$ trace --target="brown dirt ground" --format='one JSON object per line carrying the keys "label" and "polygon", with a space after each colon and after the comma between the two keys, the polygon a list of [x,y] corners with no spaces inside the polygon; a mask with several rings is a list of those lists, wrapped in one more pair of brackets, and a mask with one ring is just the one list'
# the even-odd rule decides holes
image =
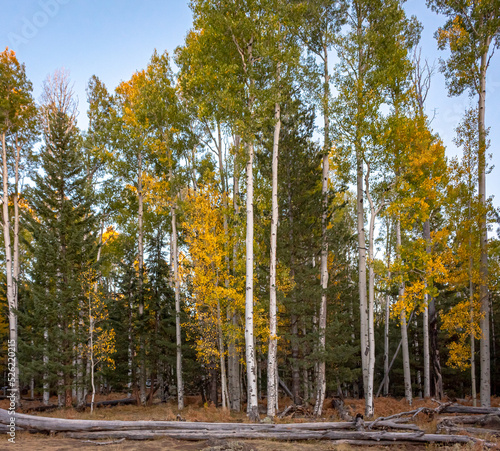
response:
{"label": "brown dirt ground", "polygon": [[[195,442],[182,441],[166,438],[147,441],[125,441],[118,444],[110,444],[101,449],[108,451],[134,450],[147,451],[159,450],[254,451],[272,451],[276,450],[295,451],[315,451],[336,450],[345,451],[365,449],[375,451],[388,449],[388,447],[376,446],[355,446],[324,441],[296,442],[283,442],[260,440],[215,440]],[[74,409],[62,409],[37,414],[43,416],[74,419],[117,420],[175,420],[178,412],[174,403],[152,405],[151,407],[125,406],[99,408],[91,415],[88,408],[85,412],[78,412]],[[15,444],[9,443],[5,434],[0,440],[0,450],[47,451],[62,451],[96,449],[96,444],[85,443],[81,440],[66,438],[60,435],[51,436],[18,431]],[[203,405],[199,397],[187,397],[186,402],[187,406],[181,416],[189,421],[232,422],[249,422],[245,414],[222,411],[212,406]],[[415,399],[411,408],[405,401],[392,398],[379,398],[375,400],[376,416],[386,416],[426,406],[434,408],[438,405],[430,400]],[[398,450],[414,451],[419,450],[460,451],[467,450],[474,451],[482,448],[469,445],[439,446],[434,445],[413,445],[409,446],[398,446]],[[351,415],[364,411],[364,400],[347,399],[344,405]],[[323,421],[339,421],[338,414],[331,407],[331,400],[325,400]],[[420,415],[416,422],[427,432],[435,432],[436,422],[424,415]],[[115,393],[110,395],[97,397],[96,401],[125,398],[125,394]],[[278,421],[282,423],[314,421],[311,418],[286,418]],[[41,403],[25,401],[22,412]],[[500,398],[492,398],[492,406],[500,406]],[[282,407],[292,403],[289,399],[284,398],[280,403]],[[5,409],[7,401],[0,399],[0,407]],[[460,400],[464,404],[468,404],[467,400]]]}

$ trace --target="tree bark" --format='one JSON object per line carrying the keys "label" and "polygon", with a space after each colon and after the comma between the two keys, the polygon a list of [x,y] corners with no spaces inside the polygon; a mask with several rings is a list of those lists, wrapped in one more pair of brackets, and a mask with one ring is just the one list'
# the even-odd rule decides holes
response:
{"label": "tree bark", "polygon": [[[239,356],[237,350],[235,335],[229,337],[228,350],[228,368],[229,390],[230,405],[231,409],[239,412],[241,409],[241,373],[240,369]],[[238,196],[239,198],[239,178],[238,169],[235,162],[233,181],[233,208],[236,219],[239,213]],[[237,251],[238,246],[236,236],[233,236],[233,276],[236,276],[236,268],[238,256]],[[237,311],[230,311],[228,319],[232,324],[235,331],[238,324]],[[239,152],[240,142],[240,136],[235,136],[235,152]]]}
{"label": "tree bark", "polygon": [[18,348],[17,329],[17,315],[15,311],[18,307],[16,302],[15,291],[13,276],[13,268],[10,229],[10,224],[8,206],[9,201],[8,192],[8,169],[5,133],[2,133],[2,151],[3,185],[3,196],[2,200],[3,214],[3,228],[4,240],[7,293],[9,328],[9,341],[8,345],[9,349],[14,355],[8,357],[9,362],[14,368],[14,380],[9,382],[13,385],[9,385],[10,390],[15,396],[16,404],[19,404],[20,395],[19,392],[19,373],[17,355]]}
{"label": "tree bark", "polygon": [[[402,343],[403,363],[404,377],[405,397],[408,403],[412,406],[412,388],[411,381],[410,364],[408,340],[406,317],[406,309],[404,306],[400,315],[401,329]],[[396,228],[396,234],[398,259],[401,259],[401,255],[400,251],[402,243],[401,236],[401,229],[400,220],[398,217]],[[400,301],[404,297],[405,291],[404,281],[401,281],[399,287],[399,297]]]}
{"label": "tree bark", "polygon": [[272,207],[271,228],[270,251],[270,322],[268,360],[267,375],[267,416],[273,418],[276,414],[278,398],[278,393],[277,352],[277,311],[276,288],[276,267],[278,212],[278,171],[279,143],[281,123],[280,110],[280,104],[276,101],[275,108],[275,122],[273,141],[272,166]]}
{"label": "tree bark", "polygon": [[247,375],[247,412],[251,421],[257,421],[259,417],[257,395],[257,381],[254,339],[253,302],[253,284],[254,262],[253,247],[254,235],[253,212],[253,168],[254,148],[253,143],[247,143],[248,157],[246,168],[246,182],[247,188],[246,211],[246,285],[245,308],[245,332]]}
{"label": "tree bark", "polygon": [[383,207],[383,203],[376,209],[370,193],[369,178],[371,165],[367,164],[367,170],[365,180],[366,196],[369,203],[370,209],[369,238],[369,253],[368,257],[369,263],[369,293],[367,322],[368,340],[369,355],[368,353],[368,371],[367,384],[365,388],[365,416],[372,417],[374,413],[374,382],[375,360],[375,345],[374,322],[374,304],[375,290],[374,286],[375,278],[375,274],[373,265],[374,255],[374,244],[375,222],[376,217]]}
{"label": "tree bark", "polygon": [[318,349],[321,356],[317,365],[316,398],[314,410],[314,415],[321,416],[322,412],[326,389],[326,368],[325,364],[326,340],[327,298],[326,292],[328,285],[328,239],[327,235],[328,217],[328,196],[329,162],[330,145],[329,132],[329,110],[330,84],[328,66],[328,50],[326,44],[323,44],[323,61],[324,79],[323,102],[324,130],[324,141],[322,171],[322,193],[323,199],[321,224],[322,228],[321,269],[321,299],[319,312],[318,325],[319,338]]}
{"label": "tree bark", "polygon": [[146,374],[145,341],[144,318],[144,295],[143,291],[144,271],[144,257],[143,234],[143,203],[142,180],[142,155],[140,151],[138,153],[138,172],[137,185],[138,207],[138,268],[139,272],[138,283],[139,307],[140,328],[139,333],[140,333],[139,348],[140,360],[139,379],[140,401],[141,405],[145,406],[147,397],[146,388]]}
{"label": "tree bark", "polygon": [[171,249],[174,271],[175,300],[176,318],[176,365],[177,387],[177,392],[178,410],[182,410],[184,407],[184,389],[182,369],[182,352],[181,323],[180,284],[178,264],[177,234],[176,219],[176,206],[172,202],[171,209],[172,233],[172,249]]}
{"label": "tree bark", "polygon": [[[423,314],[423,340],[424,382],[424,398],[430,398],[430,355],[429,346],[430,342],[429,331],[429,296],[427,292],[425,295],[425,302]],[[426,251],[429,255],[431,251],[430,244],[430,222],[429,219],[424,222],[423,231],[424,239],[426,242]],[[427,289],[427,281],[425,286]]]}
{"label": "tree bark", "polygon": [[486,138],[485,115],[486,77],[486,73],[488,57],[489,39],[488,40],[485,52],[481,55],[479,96],[478,107],[478,133],[479,137],[478,160],[478,187],[479,201],[483,210],[480,215],[479,225],[480,231],[480,283],[479,290],[482,316],[480,322],[481,329],[480,350],[480,368],[481,372],[480,389],[480,399],[482,408],[490,406],[491,402],[490,365],[490,332],[489,327],[490,317],[488,282],[488,248],[487,225],[486,182]]}
{"label": "tree bark", "polygon": [[[384,371],[383,392],[384,396],[387,396],[389,392],[389,330],[390,308],[390,296],[388,293],[385,298],[385,310],[384,333]],[[391,280],[391,276],[390,265],[391,261],[390,236],[390,232],[389,219],[387,225],[387,245],[386,243],[387,261],[388,274],[387,276],[389,281]]]}

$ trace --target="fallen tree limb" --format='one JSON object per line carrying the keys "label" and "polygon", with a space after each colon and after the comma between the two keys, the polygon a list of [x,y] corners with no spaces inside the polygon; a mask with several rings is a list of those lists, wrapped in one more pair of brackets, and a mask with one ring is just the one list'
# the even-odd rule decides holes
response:
{"label": "fallen tree limb", "polygon": [[437,408],[433,409],[425,407],[421,407],[412,411],[402,412],[385,417],[380,417],[375,420],[369,425],[368,424],[368,429],[372,429],[377,424],[383,421],[400,419],[401,417],[408,416],[416,417],[419,413],[430,414],[438,414],[442,412],[445,408],[449,406],[449,402],[448,404],[440,404]]}
{"label": "fallen tree limb", "polygon": [[[16,413],[16,425],[29,429],[41,431],[73,431],[77,432],[92,431],[148,430],[165,430],[169,429],[182,430],[197,430],[201,431],[214,430],[231,430],[235,429],[253,431],[283,431],[287,432],[299,430],[326,431],[355,429],[355,422],[323,422],[307,423],[273,424],[233,423],[182,422],[174,421],[118,421],[74,420],[44,417]],[[389,420],[376,422],[378,428],[384,428],[420,431],[416,425],[408,424],[398,424]],[[0,423],[9,424],[10,419],[7,411],[0,409]],[[366,422],[365,426],[369,426],[375,422]]]}
{"label": "fallen tree limb", "polygon": [[[361,430],[359,421],[346,422],[279,424],[220,423],[162,421],[111,421],[75,420],[41,417],[16,413],[16,426],[41,432],[59,432],[70,438],[93,440],[105,438],[114,439],[146,440],[161,437],[167,437],[183,440],[232,439],[318,440],[337,440],[357,441],[401,443],[405,442],[432,443],[457,443],[478,442],[488,445],[484,440],[461,435],[437,434],[426,434],[413,424],[399,424],[389,419],[378,419],[372,422],[363,423],[364,427],[376,428],[407,429],[411,432],[373,431]],[[10,418],[6,410],[0,409],[0,424],[9,424]],[[412,411],[394,415],[390,417],[411,414],[415,415]],[[354,430],[357,426],[360,430]]]}
{"label": "fallen tree limb", "polygon": [[489,414],[480,416],[476,415],[450,416],[440,417],[437,423],[447,423],[445,422],[456,424],[478,424],[484,426],[488,426],[495,425],[500,428],[500,416],[492,414]]}
{"label": "fallen tree limb", "polygon": [[468,427],[453,425],[455,426],[449,426],[445,424],[440,424],[438,427],[438,432],[445,431],[447,434],[465,432],[477,435],[485,435],[500,436],[500,431],[498,430],[482,428]]}
{"label": "fallen tree limb", "polygon": [[439,412],[444,413],[450,413],[473,414],[489,414],[500,415],[500,408],[490,407],[477,407],[467,406],[455,404],[450,404],[452,405],[447,405]]}
{"label": "fallen tree limb", "polygon": [[73,432],[63,433],[65,437],[80,439],[123,438],[131,440],[145,440],[166,437],[182,440],[190,440],[194,441],[212,439],[269,439],[290,441],[291,440],[351,440],[377,443],[386,442],[392,444],[404,442],[421,443],[458,443],[479,442],[487,446],[494,446],[494,444],[470,437],[461,435],[425,434],[421,432],[415,433],[390,432],[332,431],[269,431],[265,432],[255,431],[234,430],[230,431],[224,430],[195,431],[181,430],[165,430],[161,431],[144,430],[140,431]]}

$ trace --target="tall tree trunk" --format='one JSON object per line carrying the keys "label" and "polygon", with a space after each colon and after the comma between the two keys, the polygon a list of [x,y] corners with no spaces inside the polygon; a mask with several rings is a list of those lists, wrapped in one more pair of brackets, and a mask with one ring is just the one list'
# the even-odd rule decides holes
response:
{"label": "tall tree trunk", "polygon": [[[407,328],[406,313],[406,309],[404,306],[400,315],[401,328],[402,342],[403,364],[404,377],[405,397],[410,406],[412,403],[412,391],[410,367],[410,363]],[[401,237],[401,229],[400,218],[397,219],[396,231],[397,249],[398,259],[401,259],[401,250],[400,252],[402,242]],[[401,281],[399,287],[399,297],[400,301],[404,297],[405,291],[404,281]]]}
{"label": "tall tree trunk", "polygon": [[324,140],[322,172],[322,193],[323,199],[321,224],[322,224],[321,270],[321,299],[318,324],[319,340],[318,349],[321,356],[317,366],[316,397],[314,411],[314,415],[321,416],[322,412],[326,389],[326,371],[325,364],[326,338],[327,300],[326,291],[328,287],[328,249],[327,230],[328,194],[329,164],[330,141],[329,136],[329,112],[330,84],[328,66],[328,50],[326,44],[323,44],[323,62],[324,78],[323,101],[324,131]]}
{"label": "tall tree trunk", "polygon": [[[390,296],[388,293],[385,298],[386,301],[385,306],[384,336],[384,371],[383,392],[384,396],[387,396],[389,392],[389,330],[390,308]],[[390,265],[391,261],[390,236],[390,223],[388,219],[387,226],[387,245],[386,243],[387,261],[388,274],[387,276],[389,281],[391,280],[391,276]]]}
{"label": "tall tree trunk", "polygon": [[[475,351],[475,338],[473,333],[471,333],[470,340],[470,344],[471,360],[470,358],[471,366],[471,393],[474,407],[478,406],[477,405],[476,376]],[[469,282],[470,310],[470,318],[471,326],[474,327],[474,310],[473,289],[473,285],[472,278],[470,275]],[[469,270],[471,274],[472,267],[472,257],[470,257]]]}
{"label": "tall tree trunk", "polygon": [[177,392],[178,410],[182,410],[184,407],[184,388],[182,370],[182,357],[181,322],[180,285],[178,262],[177,235],[176,218],[176,207],[174,203],[172,203],[171,210],[172,232],[172,247],[171,251],[172,255],[174,271],[175,301],[176,317],[176,364],[177,386]]}
{"label": "tall tree trunk", "polygon": [[145,406],[147,401],[146,384],[146,360],[144,320],[145,313],[144,310],[144,294],[143,290],[144,272],[144,258],[143,235],[143,203],[142,180],[142,156],[140,152],[138,154],[138,175],[137,184],[138,206],[138,267],[139,273],[138,284],[139,306],[140,328],[139,326],[140,340],[140,363],[139,378],[140,400],[141,405]]}
{"label": "tall tree trunk", "polygon": [[[229,390],[230,405],[231,409],[239,412],[241,409],[241,373],[238,353],[236,343],[236,338],[234,334],[229,338],[228,349],[228,368]],[[239,193],[239,178],[238,169],[235,162],[233,181],[233,206],[235,217],[238,217],[239,211],[238,201]],[[233,277],[237,276],[236,275],[237,259],[238,257],[236,236],[233,236]],[[236,330],[238,323],[237,313],[236,310],[230,310],[228,319],[232,324],[234,330]],[[237,153],[240,145],[240,137],[236,135],[234,144]]]}
{"label": "tall tree trunk", "polygon": [[271,228],[270,251],[270,322],[267,379],[267,416],[273,418],[276,414],[276,408],[278,400],[278,384],[277,361],[277,318],[276,287],[276,257],[278,214],[278,163],[280,130],[281,126],[280,105],[277,101],[275,105],[275,122],[273,142],[272,165],[272,209]]}
{"label": "tall tree trunk", "polygon": [[[430,354],[429,347],[430,343],[429,330],[429,294],[425,293],[425,302],[423,314],[423,352],[424,370],[423,368],[424,376],[424,397],[427,398],[431,397],[430,390]],[[429,219],[424,222],[423,231],[424,239],[426,242],[426,250],[427,254],[431,254],[430,239],[430,222]],[[425,286],[427,289],[427,280]]]}
{"label": "tall tree trunk", "polygon": [[225,359],[225,355],[223,335],[222,331],[221,318],[221,313],[220,304],[218,300],[217,302],[218,339],[219,345],[220,360],[221,380],[221,403],[224,410],[228,408],[228,391],[226,370]]}
{"label": "tall tree trunk", "polygon": [[246,210],[246,285],[245,308],[245,331],[247,378],[247,412],[251,421],[255,421],[259,420],[257,393],[257,381],[255,352],[254,341],[253,308],[253,288],[254,258],[253,247],[254,235],[253,212],[253,168],[254,148],[253,143],[247,143],[248,157],[246,168],[246,183],[247,187]]}
{"label": "tall tree trunk", "polygon": [[374,258],[374,245],[375,223],[376,217],[383,207],[383,203],[376,209],[371,196],[369,183],[370,169],[370,165],[367,163],[367,170],[365,180],[366,195],[369,203],[370,209],[369,238],[369,251],[368,255],[369,265],[369,292],[367,323],[369,353],[368,354],[368,372],[367,385],[365,389],[365,413],[367,417],[372,417],[374,413],[374,382],[375,360],[375,345],[374,322],[374,304],[375,290],[374,286],[375,278],[375,273],[373,264]]}
{"label": "tall tree trunk", "polygon": [[[13,268],[11,244],[10,229],[10,224],[8,206],[9,201],[8,194],[8,180],[7,153],[5,137],[5,132],[2,135],[2,151],[3,185],[3,196],[2,200],[3,214],[3,229],[4,239],[7,292],[9,327],[9,338],[8,347],[9,351],[9,363],[14,363],[14,379],[10,387],[11,393],[15,395],[16,404],[19,404],[20,398],[19,387],[18,350],[17,323],[17,315],[15,311],[17,308],[15,284],[16,282],[13,278]],[[13,356],[10,355],[13,351]]]}
{"label": "tall tree trunk", "polygon": [[478,107],[478,133],[479,137],[478,160],[478,187],[479,201],[482,209],[479,222],[480,230],[480,283],[479,290],[482,316],[480,322],[481,329],[480,350],[480,366],[481,370],[480,391],[481,407],[489,407],[491,403],[490,364],[490,344],[489,315],[490,317],[488,282],[488,245],[487,228],[486,224],[487,220],[486,187],[486,164],[485,160],[486,146],[485,111],[486,81],[486,73],[488,57],[487,50],[490,44],[489,39],[486,46],[486,51],[481,55],[480,78],[479,96]]}
{"label": "tall tree trunk", "polygon": [[[363,161],[361,153],[360,144],[356,143],[357,153],[356,157],[357,163],[357,218],[359,273],[359,279],[358,283],[359,287],[360,311],[360,331],[361,353],[363,383],[363,387],[366,393],[368,385],[369,344],[368,335],[368,313],[367,296],[366,273],[366,246],[364,222],[363,189]],[[365,412],[370,407],[365,405]]]}

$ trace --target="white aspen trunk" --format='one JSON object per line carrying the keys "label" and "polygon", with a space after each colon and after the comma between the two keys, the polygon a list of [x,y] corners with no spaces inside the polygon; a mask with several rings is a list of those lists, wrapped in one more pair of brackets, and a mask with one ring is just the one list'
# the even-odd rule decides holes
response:
{"label": "white aspen trunk", "polygon": [[323,52],[324,88],[323,97],[324,135],[324,142],[322,170],[322,193],[323,199],[321,225],[322,223],[321,273],[321,277],[320,281],[322,290],[318,322],[319,341],[318,348],[322,356],[317,363],[316,382],[316,397],[314,411],[314,416],[321,416],[326,390],[326,367],[324,354],[326,350],[326,334],[327,302],[326,291],[328,287],[328,252],[327,229],[328,193],[329,163],[330,142],[329,137],[329,110],[328,105],[330,94],[328,64],[328,53],[326,45],[323,45]]}
{"label": "white aspen trunk", "polygon": [[253,266],[254,262],[253,247],[254,235],[253,212],[253,166],[254,150],[253,143],[247,143],[248,155],[248,159],[246,167],[247,199],[246,197],[246,285],[245,308],[245,332],[247,375],[247,388],[248,392],[247,399],[248,409],[248,414],[251,421],[257,421],[259,418],[257,392],[257,381],[254,339],[253,310],[253,276],[254,270]]}
{"label": "white aspen trunk", "polygon": [[[229,338],[228,354],[232,358],[228,358],[229,374],[230,405],[232,410],[241,411],[241,371],[236,344],[236,339],[234,335]],[[238,217],[239,212],[239,208],[237,200],[239,196],[239,181],[237,168],[236,165],[234,169],[233,188],[233,206],[236,217]],[[238,255],[237,254],[237,240],[234,238],[233,249],[233,275],[235,275]],[[230,312],[230,320],[235,331],[237,327],[237,314],[234,310]],[[236,151],[238,151],[240,142],[239,135],[235,139],[235,143]]]}
{"label": "white aspen trunk", "polygon": [[[430,390],[430,344],[429,321],[429,296],[426,292],[425,297],[425,305],[423,313],[423,344],[424,376],[424,397],[427,398],[431,397]],[[424,224],[424,238],[426,242],[426,251],[429,255],[431,251],[430,242],[430,223],[428,219]],[[427,290],[427,280],[425,283],[425,287]]]}
{"label": "white aspen trunk", "polygon": [[145,347],[145,342],[143,326],[144,316],[143,278],[144,274],[144,257],[143,234],[143,203],[142,180],[142,155],[140,151],[138,154],[138,178],[137,182],[138,208],[138,264],[139,276],[138,280],[139,302],[139,315],[141,324],[139,332],[140,334],[139,345],[140,358],[139,381],[139,393],[141,405],[145,406],[147,397],[146,388],[146,370]]}
{"label": "white aspen trunk", "polygon": [[9,384],[10,392],[15,395],[15,401],[17,406],[20,402],[19,383],[19,374],[17,353],[18,349],[17,324],[17,316],[15,312],[17,305],[15,293],[15,282],[13,279],[13,271],[9,216],[8,205],[8,181],[7,152],[5,138],[5,133],[2,133],[2,140],[3,196],[2,200],[3,214],[3,231],[4,237],[5,259],[8,310],[9,326],[9,344],[8,342],[9,351],[14,351],[14,357],[9,357],[9,363],[14,363],[14,380]]}
{"label": "white aspen trunk", "polygon": [[[406,308],[403,308],[400,315],[402,343],[403,364],[405,395],[407,402],[412,406],[412,391],[410,367],[410,363],[407,328],[406,313]],[[398,259],[402,258],[400,251],[402,241],[401,238],[401,229],[400,220],[398,217],[396,228],[396,237],[397,241],[396,245],[397,247]],[[399,286],[399,299],[403,298],[405,293],[405,287],[404,282],[401,282]]]}
{"label": "white aspen trunk", "polygon": [[180,285],[178,265],[177,234],[176,223],[176,209],[173,203],[171,207],[172,227],[172,249],[171,249],[174,271],[175,295],[176,321],[176,356],[177,378],[177,390],[178,410],[182,410],[184,407],[184,390],[182,370],[182,355],[181,326]]}
{"label": "white aspen trunk", "polygon": [[[18,137],[16,134],[16,146],[15,169],[15,187],[13,199],[14,215],[13,266],[13,295],[15,308],[18,309],[19,305],[19,281],[20,269],[19,246],[19,226],[20,222],[19,209],[19,173],[20,151],[20,146],[18,142]],[[19,376],[19,365],[17,356],[18,346],[17,313],[15,316],[16,341],[15,350],[16,354],[15,377],[15,383],[17,388],[20,389]],[[19,391],[17,402],[21,405],[21,394]]]}
{"label": "white aspen trunk", "polygon": [[[385,312],[384,335],[384,371],[383,392],[384,396],[387,396],[389,392],[389,330],[390,308],[390,295],[386,294]],[[387,228],[387,245],[386,243],[387,261],[388,275],[387,275],[389,282],[391,279],[391,273],[390,268],[391,260],[390,237],[390,224],[388,219]]]}
{"label": "white aspen trunk", "polygon": [[89,296],[89,327],[90,349],[90,360],[91,382],[92,391],[91,400],[91,415],[93,412],[95,396],[95,391],[94,368],[94,358],[93,341],[94,325],[94,321],[92,313],[91,299]]}
{"label": "white aspen trunk", "polygon": [[281,124],[280,111],[280,106],[278,102],[275,105],[275,122],[273,142],[272,165],[272,210],[271,227],[270,250],[270,323],[267,377],[267,416],[273,418],[276,414],[276,406],[278,401],[277,368],[277,312],[276,289],[276,265],[278,213],[278,173],[279,141]]}
{"label": "white aspen trunk", "polygon": [[366,273],[366,245],[364,224],[363,187],[363,162],[360,149],[358,147],[357,152],[357,222],[359,266],[359,279],[358,283],[359,287],[360,311],[360,331],[361,353],[363,384],[366,393],[368,385],[369,344],[368,333],[368,313],[367,296]]}
{"label": "white aspen trunk", "polygon": [[368,335],[368,345],[369,349],[368,358],[368,368],[367,385],[365,389],[365,415],[371,418],[374,414],[374,381],[375,359],[375,345],[374,322],[374,302],[375,292],[374,288],[375,274],[373,265],[374,253],[374,243],[375,223],[376,217],[381,210],[384,204],[381,204],[376,210],[370,192],[369,182],[370,166],[368,163],[365,179],[366,196],[370,207],[369,240],[369,252],[368,256],[369,264],[369,282],[368,321],[367,325]]}
{"label": "white aspen trunk", "polygon": [[[471,331],[474,330],[474,289],[472,275],[473,268],[472,245],[472,241],[471,237],[472,233],[472,223],[469,230],[469,289],[470,311],[470,315]],[[470,336],[471,366],[471,394],[473,402],[473,407],[477,406],[476,374],[475,353],[475,337],[473,332]],[[471,201],[469,198],[468,215],[469,223],[471,220]]]}
{"label": "white aspen trunk", "polygon": [[128,301],[129,309],[129,313],[128,336],[128,381],[127,385],[128,391],[127,397],[131,397],[133,393],[135,381],[134,378],[133,364],[134,354],[133,348],[132,319],[133,305],[132,300],[129,292],[129,303]]}
{"label": "white aspen trunk", "polygon": [[425,305],[423,313],[423,345],[424,377],[424,398],[430,398],[430,365],[429,328],[429,311],[428,306],[429,298],[428,294],[425,294]]}
{"label": "white aspen trunk", "polygon": [[[384,396],[387,396],[389,392],[389,339],[389,330],[390,308],[390,296],[386,295],[385,313],[384,336],[384,373],[385,377],[383,387],[383,392]],[[388,275],[390,281],[390,272],[389,270]]]}
{"label": "white aspen trunk", "polygon": [[226,371],[225,360],[225,354],[223,337],[221,323],[221,319],[220,304],[221,303],[217,302],[218,329],[219,350],[220,354],[221,383],[221,395],[222,407],[225,411],[228,408],[229,404],[228,388]]}
{"label": "white aspen trunk", "polygon": [[18,292],[20,268],[19,251],[19,225],[20,221],[19,212],[19,174],[20,152],[20,147],[17,135],[16,136],[16,146],[15,169],[15,180],[13,201],[14,211],[14,225],[13,270],[13,286],[16,309],[18,305]]}
{"label": "white aspen trunk", "polygon": [[479,223],[480,229],[480,283],[479,290],[482,316],[480,322],[481,331],[480,348],[480,371],[481,375],[480,386],[480,399],[482,407],[489,407],[491,403],[490,362],[490,316],[488,282],[488,246],[486,208],[486,162],[485,158],[486,146],[485,109],[486,83],[486,74],[488,55],[488,51],[490,40],[488,40],[485,52],[481,55],[479,96],[478,107],[478,132],[479,138],[478,161],[478,187],[479,201],[484,210],[481,214]]}

